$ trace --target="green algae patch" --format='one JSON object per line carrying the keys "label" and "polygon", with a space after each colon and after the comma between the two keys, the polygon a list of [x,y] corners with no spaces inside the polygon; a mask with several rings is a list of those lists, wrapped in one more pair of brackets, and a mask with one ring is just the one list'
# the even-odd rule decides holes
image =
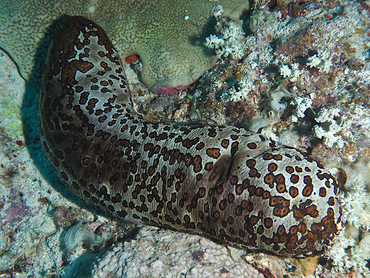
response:
{"label": "green algae patch", "polygon": [[16,137],[22,135],[23,131],[22,127],[21,114],[19,105],[16,103],[12,97],[7,95],[0,98],[0,125],[4,132],[10,136],[12,137]]}

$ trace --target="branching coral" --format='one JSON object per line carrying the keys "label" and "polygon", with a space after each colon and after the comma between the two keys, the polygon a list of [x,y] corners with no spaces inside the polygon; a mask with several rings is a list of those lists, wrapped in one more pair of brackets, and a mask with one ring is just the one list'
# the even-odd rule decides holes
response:
{"label": "branching coral", "polygon": [[[346,116],[342,116],[340,119],[340,108],[334,108],[328,109],[324,108],[319,111],[318,115],[315,119],[319,124],[314,126],[314,130],[317,137],[324,140],[325,145],[332,148],[336,143],[340,149],[344,147],[344,142],[341,135],[337,135],[341,130],[349,127],[350,123],[346,121]],[[322,126],[326,124],[326,129]]]}
{"label": "branching coral", "polygon": [[213,34],[206,38],[206,46],[211,49],[215,49],[218,58],[225,57],[223,58],[230,57],[233,59],[239,60],[245,55],[244,50],[244,32],[241,25],[243,21],[233,21],[227,22],[223,17],[223,9],[221,5],[217,5],[214,9],[216,19],[217,19],[223,23],[218,24],[221,26],[224,25],[219,32],[220,34],[217,36]]}
{"label": "branching coral", "polygon": [[298,122],[300,118],[301,119],[305,117],[305,114],[306,110],[310,108],[312,104],[312,100],[310,98],[302,97],[297,97],[293,99],[291,103],[292,104],[296,106],[296,108],[292,116],[292,121],[294,122]]}
{"label": "branching coral", "polygon": [[345,272],[349,270],[358,270],[362,272],[369,271],[367,265],[370,258],[369,246],[370,242],[370,196],[367,188],[370,180],[369,164],[362,160],[345,168],[348,174],[348,180],[345,186],[345,190],[340,195],[340,200],[342,208],[342,216],[345,227],[340,233],[329,253],[328,257],[332,259],[335,266],[333,270]]}

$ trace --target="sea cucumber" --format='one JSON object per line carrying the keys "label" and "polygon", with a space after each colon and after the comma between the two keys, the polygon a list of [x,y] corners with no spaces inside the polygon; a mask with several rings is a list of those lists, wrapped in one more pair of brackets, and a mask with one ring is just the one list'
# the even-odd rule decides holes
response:
{"label": "sea cucumber", "polygon": [[130,94],[119,56],[102,28],[84,17],[70,17],[54,37],[50,47],[42,82],[39,111],[41,130],[41,140],[47,156],[60,178],[72,192],[94,206],[124,220],[199,234],[216,240],[222,243],[249,249],[257,249],[283,256],[304,257],[321,254],[330,243],[339,229],[341,216],[337,196],[339,188],[335,179],[321,164],[305,156],[295,149],[281,145],[259,134],[231,126],[165,123],[149,123],[132,108]]}

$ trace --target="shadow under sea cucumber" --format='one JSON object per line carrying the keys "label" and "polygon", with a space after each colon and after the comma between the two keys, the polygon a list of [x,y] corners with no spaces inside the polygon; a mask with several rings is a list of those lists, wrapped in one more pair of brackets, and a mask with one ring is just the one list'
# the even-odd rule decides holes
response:
{"label": "shadow under sea cucumber", "polygon": [[84,17],[70,17],[55,36],[50,47],[43,77],[40,100],[40,119],[42,142],[48,158],[61,179],[71,191],[92,205],[124,220],[199,234],[227,244],[249,249],[256,249],[284,256],[305,257],[323,253],[338,231],[341,217],[337,196],[339,188],[333,176],[318,163],[292,148],[281,145],[259,134],[230,126],[204,125],[148,122],[132,108],[130,94],[119,56],[101,27]]}

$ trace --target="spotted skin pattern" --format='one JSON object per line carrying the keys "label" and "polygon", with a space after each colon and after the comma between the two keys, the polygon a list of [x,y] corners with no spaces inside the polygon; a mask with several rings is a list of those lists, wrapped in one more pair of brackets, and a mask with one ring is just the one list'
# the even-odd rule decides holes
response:
{"label": "spotted skin pattern", "polygon": [[318,163],[306,157],[296,150],[279,144],[261,135],[231,126],[201,125],[187,125],[172,123],[149,123],[132,108],[130,94],[120,59],[104,31],[94,23],[82,17],[71,17],[55,37],[50,48],[43,79],[40,101],[40,118],[42,142],[48,158],[61,179],[72,192],[94,206],[124,220],[199,234],[229,245],[250,249],[257,249],[279,255],[295,257],[306,257],[322,253],[339,230],[340,212],[337,197],[338,187],[334,177]]}

